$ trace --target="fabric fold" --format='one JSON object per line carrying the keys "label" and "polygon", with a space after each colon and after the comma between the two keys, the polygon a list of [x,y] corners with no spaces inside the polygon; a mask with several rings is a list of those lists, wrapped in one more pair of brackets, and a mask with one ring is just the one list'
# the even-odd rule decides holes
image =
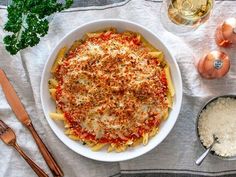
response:
{"label": "fabric fold", "polygon": [[[128,1],[129,0],[106,6],[70,9],[62,13],[56,14],[50,24],[50,28],[48,33],[37,46],[23,50],[20,55],[10,56],[6,51],[2,43],[0,46],[0,67],[3,68],[13,84],[32,119],[36,128],[58,161],[64,171],[66,177],[82,177],[86,176],[93,177],[99,177],[110,176],[118,174],[149,173],[176,173],[199,174],[213,176],[225,174],[236,174],[235,166],[236,162],[222,161],[210,155],[201,167],[195,166],[194,161],[203,151],[196,137],[195,126],[196,116],[203,103],[212,96],[229,93],[235,93],[236,85],[236,61],[235,63],[236,54],[233,49],[224,50],[230,55],[231,61],[231,70],[225,78],[218,80],[206,80],[200,77],[196,69],[196,64],[199,59],[210,50],[222,50],[215,45],[214,38],[214,31],[216,27],[224,18],[236,15],[235,13],[236,1],[216,1],[215,9],[210,19],[198,29],[191,33],[177,36],[166,31],[162,26],[160,20],[160,13],[161,1],[140,1],[138,0]],[[105,19],[107,18],[116,18],[129,20],[142,25],[149,29],[156,34],[168,48],[178,63],[182,75],[184,92],[182,107],[179,117],[174,128],[165,140],[156,148],[150,152],[135,159],[118,163],[107,163],[94,161],[77,154],[64,145],[55,135],[49,126],[43,113],[40,98],[40,85],[43,68],[49,55],[60,40],[70,31],[85,23],[100,19]],[[18,122],[4,98],[3,93],[0,91],[0,118],[7,122],[16,132],[19,143],[34,159],[49,175],[50,173],[35,144],[29,132]],[[0,174],[10,177],[21,176],[34,176],[32,170],[24,164],[23,160],[11,149],[0,142],[1,151],[0,156],[7,160],[0,160]],[[3,21],[6,22],[6,9],[0,9],[0,15]],[[0,33],[1,37],[5,35],[4,31],[0,28]]]}

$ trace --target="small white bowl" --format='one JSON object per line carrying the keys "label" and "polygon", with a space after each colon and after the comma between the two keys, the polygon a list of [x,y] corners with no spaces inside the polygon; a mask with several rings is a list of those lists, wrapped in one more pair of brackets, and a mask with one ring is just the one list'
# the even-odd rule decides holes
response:
{"label": "small white bowl", "polygon": [[[107,19],[105,20],[101,20],[88,23],[81,26],[71,32],[64,37],[53,50],[46,63],[42,74],[41,85],[41,100],[44,113],[47,120],[50,126],[58,138],[66,145],[75,152],[91,159],[102,161],[111,162],[122,161],[134,158],[139,156],[151,150],[162,142],[170,132],[174,125],[176,121],[181,107],[182,99],[182,81],[180,71],[176,61],[174,59],[165,45],[160,40],[157,36],[146,28],[142,26],[135,23],[123,20],[111,19]],[[170,113],[168,119],[161,124],[159,133],[155,137],[151,138],[147,145],[140,145],[134,148],[129,148],[125,151],[120,153],[112,152],[108,153],[105,149],[97,152],[93,152],[89,147],[83,145],[79,142],[69,139],[64,133],[64,127],[62,122],[53,121],[49,116],[49,112],[55,112],[55,103],[50,97],[48,90],[48,80],[51,76],[50,73],[50,69],[60,48],[67,46],[71,46],[73,42],[77,39],[81,38],[87,32],[92,32],[107,28],[108,27],[114,27],[118,29],[118,31],[131,31],[140,33],[148,41],[154,46],[164,52],[166,59],[170,66],[172,78],[176,93],[174,99],[173,108]]]}

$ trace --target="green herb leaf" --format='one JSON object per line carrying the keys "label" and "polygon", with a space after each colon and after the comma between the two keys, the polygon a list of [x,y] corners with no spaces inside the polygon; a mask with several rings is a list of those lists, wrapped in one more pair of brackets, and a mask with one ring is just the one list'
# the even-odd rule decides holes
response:
{"label": "green herb leaf", "polygon": [[39,42],[41,37],[45,36],[47,34],[49,27],[49,23],[47,17],[56,12],[59,12],[71,6],[74,0],[65,0],[64,4],[56,2],[58,0],[12,0],[12,4],[8,6],[7,10],[8,12],[8,20],[4,26],[4,30],[10,32],[10,35],[5,36],[4,41],[5,46],[7,51],[8,51],[13,55],[19,51],[29,46],[31,47],[37,45]]}

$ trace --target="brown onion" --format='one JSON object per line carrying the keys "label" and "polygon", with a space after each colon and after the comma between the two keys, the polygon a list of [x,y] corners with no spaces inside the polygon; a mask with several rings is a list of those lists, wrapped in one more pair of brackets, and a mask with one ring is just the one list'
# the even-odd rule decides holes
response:
{"label": "brown onion", "polygon": [[230,61],[228,56],[223,52],[215,51],[213,51],[211,52],[201,59],[200,60],[198,64],[198,71],[202,77],[206,78],[207,79],[213,79],[220,78],[226,75],[228,72],[230,68]]}

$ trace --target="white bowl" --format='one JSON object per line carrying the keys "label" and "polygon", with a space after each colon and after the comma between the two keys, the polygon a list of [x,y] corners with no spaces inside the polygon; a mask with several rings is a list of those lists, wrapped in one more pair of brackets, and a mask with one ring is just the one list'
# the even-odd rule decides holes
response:
{"label": "white bowl", "polygon": [[[156,35],[144,27],[135,23],[123,20],[111,19],[107,19],[105,20],[101,20],[88,23],[81,26],[71,32],[64,37],[53,50],[47,61],[43,71],[41,82],[41,100],[44,113],[49,124],[52,129],[58,138],[66,145],[71,149],[79,154],[84,156],[95,160],[111,162],[128,160],[139,156],[151,150],[162,142],[170,132],[174,125],[176,121],[181,107],[182,97],[182,81],[181,76],[178,65],[169,51]],[[79,142],[69,139],[64,133],[64,127],[62,122],[53,121],[49,116],[49,113],[55,111],[55,103],[50,97],[48,90],[48,80],[51,76],[50,75],[50,69],[60,48],[66,46],[70,46],[76,39],[81,38],[87,32],[94,32],[106,28],[109,27],[114,27],[118,29],[118,31],[130,31],[137,32],[144,36],[144,38],[157,48],[164,52],[166,59],[170,66],[173,83],[176,92],[172,109],[167,120],[161,124],[159,133],[155,137],[151,138],[147,145],[140,145],[134,148],[129,148],[125,151],[120,153],[112,152],[108,153],[105,149],[97,152],[93,152],[89,147],[83,145]]]}

